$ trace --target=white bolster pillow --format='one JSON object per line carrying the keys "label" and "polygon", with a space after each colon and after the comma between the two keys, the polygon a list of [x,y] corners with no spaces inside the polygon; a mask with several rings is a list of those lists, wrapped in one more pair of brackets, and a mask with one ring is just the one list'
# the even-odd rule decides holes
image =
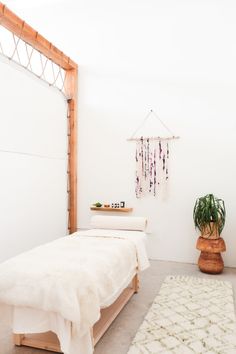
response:
{"label": "white bolster pillow", "polygon": [[105,216],[98,215],[91,217],[91,226],[92,228],[103,229],[111,229],[124,230],[128,230],[145,231],[147,224],[147,219],[144,217],[135,217]]}

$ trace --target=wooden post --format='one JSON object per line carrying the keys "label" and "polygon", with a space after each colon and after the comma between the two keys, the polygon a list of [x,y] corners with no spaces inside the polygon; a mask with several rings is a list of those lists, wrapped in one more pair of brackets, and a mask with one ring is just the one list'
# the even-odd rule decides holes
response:
{"label": "wooden post", "polygon": [[134,293],[138,293],[139,289],[139,279],[138,274],[136,274],[133,279],[132,282],[132,286],[134,290]]}
{"label": "wooden post", "polygon": [[22,340],[24,337],[24,335],[22,334],[13,334],[13,343],[18,346],[21,346],[22,342]]}
{"label": "wooden post", "polygon": [[69,190],[69,232],[72,233],[77,230],[77,113],[78,79],[78,68],[66,71],[65,90],[68,97],[68,113],[69,125],[68,148],[69,149],[68,156]]}

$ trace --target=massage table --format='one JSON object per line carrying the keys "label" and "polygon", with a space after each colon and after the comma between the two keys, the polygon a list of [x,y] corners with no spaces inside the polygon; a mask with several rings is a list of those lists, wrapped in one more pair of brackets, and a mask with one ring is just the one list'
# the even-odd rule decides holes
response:
{"label": "massage table", "polygon": [[79,231],[69,236],[64,237],[34,249],[7,261],[0,265],[0,304],[4,310],[10,311],[10,319],[14,335],[13,336],[15,345],[24,345],[69,354],[93,354],[94,347],[124,306],[138,289],[139,285],[138,274],[150,265],[146,254],[145,243],[146,236],[144,231],[146,226],[146,219],[135,217],[116,217],[94,216],[91,221],[91,230]]}

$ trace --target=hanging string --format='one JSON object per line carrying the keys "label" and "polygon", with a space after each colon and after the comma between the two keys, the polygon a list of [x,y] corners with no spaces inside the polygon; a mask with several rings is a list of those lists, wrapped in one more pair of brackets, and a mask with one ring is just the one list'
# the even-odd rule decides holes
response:
{"label": "hanging string", "polygon": [[45,80],[46,80],[45,77],[44,73],[48,62],[48,58],[46,58],[44,65],[43,62],[43,57],[41,53],[40,54],[40,59],[42,68],[42,72],[40,76],[40,78],[44,79]]}
{"label": "hanging string", "polygon": [[127,140],[129,140],[132,139],[139,130],[145,123],[147,119],[148,119],[152,112],[152,110],[149,111],[151,112],[149,112],[141,123],[140,125],[131,136],[130,139]]}
{"label": "hanging string", "polygon": [[67,160],[67,158],[66,157],[62,158],[64,157],[56,157],[44,155],[32,153],[24,152],[9,150],[0,149],[0,153],[14,154],[18,155],[22,155],[34,157],[46,159],[61,160]]}
{"label": "hanging string", "polygon": [[[33,54],[34,48],[30,46],[25,42],[24,41],[26,50],[28,61],[27,66],[26,64],[25,68],[31,71],[33,71],[31,63],[31,59]],[[28,47],[32,48],[31,49],[31,52],[29,53]]]}
{"label": "hanging string", "polygon": [[154,113],[153,114],[160,122],[169,133],[173,136],[174,136],[174,134],[167,126],[160,118],[153,110],[150,110],[150,113]]}
{"label": "hanging string", "polygon": [[[63,68],[58,64],[58,69],[55,74],[54,68],[49,69],[48,63],[49,59],[38,51],[33,45],[29,44],[22,39],[22,35],[24,28],[25,22],[22,22],[22,24],[19,35],[12,34],[12,41],[10,41],[12,48],[12,52],[9,54],[4,51],[4,41],[0,39],[0,55],[17,65],[26,70],[32,74],[39,79],[51,86],[59,90],[67,100],[67,96],[65,90],[65,73]],[[36,69],[32,63],[32,57],[35,52],[39,57],[39,62],[41,66],[41,73],[37,75]],[[25,53],[27,57],[27,62],[25,66],[23,63],[24,55]],[[52,83],[51,81],[49,72],[46,72],[46,67],[50,71],[53,77]],[[4,16],[2,15],[0,18],[0,28]],[[20,43],[24,42],[25,46],[20,47]],[[25,49],[24,53],[22,48],[26,48]],[[8,29],[5,30],[11,33]],[[4,12],[5,7],[4,5],[3,12]],[[59,76],[61,79],[59,83]]]}
{"label": "hanging string", "polygon": [[134,138],[134,137],[138,131],[142,128],[152,113],[154,116],[161,124],[171,135],[172,136],[166,137],[162,137],[158,136],[154,137],[142,137],[143,140],[145,140],[149,139],[149,141],[153,140],[157,140],[161,141],[162,140],[166,140],[179,139],[179,136],[175,136],[174,134],[160,118],[155,112],[151,109],[147,115],[145,117],[141,123],[131,136],[127,141],[137,141],[141,139],[139,138]]}

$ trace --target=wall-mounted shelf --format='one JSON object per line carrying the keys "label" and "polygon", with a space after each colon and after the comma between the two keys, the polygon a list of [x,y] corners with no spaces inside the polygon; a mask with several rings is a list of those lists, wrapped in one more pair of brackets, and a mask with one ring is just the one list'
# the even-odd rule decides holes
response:
{"label": "wall-mounted shelf", "polygon": [[132,212],[133,210],[133,208],[119,208],[103,207],[90,207],[90,210],[95,211],[106,211],[121,212]]}

